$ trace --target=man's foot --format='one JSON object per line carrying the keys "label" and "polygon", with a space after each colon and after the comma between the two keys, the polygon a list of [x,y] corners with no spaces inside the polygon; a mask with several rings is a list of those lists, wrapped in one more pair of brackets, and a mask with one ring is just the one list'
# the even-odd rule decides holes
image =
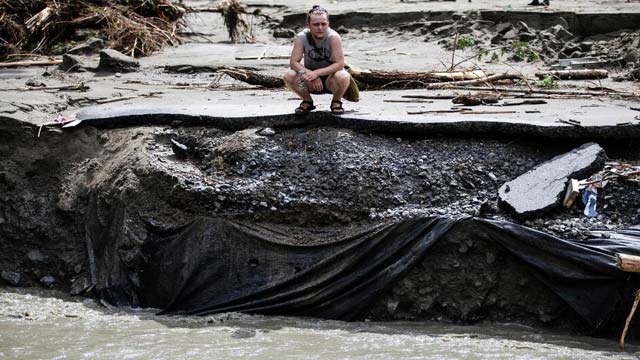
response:
{"label": "man's foot", "polygon": [[343,107],[342,106],[342,102],[338,100],[332,100],[330,105],[331,113],[336,115],[340,115],[344,114],[345,111]]}
{"label": "man's foot", "polygon": [[316,108],[313,104],[313,100],[303,100],[300,104],[298,108],[296,108],[294,114],[300,116],[305,115],[307,114]]}

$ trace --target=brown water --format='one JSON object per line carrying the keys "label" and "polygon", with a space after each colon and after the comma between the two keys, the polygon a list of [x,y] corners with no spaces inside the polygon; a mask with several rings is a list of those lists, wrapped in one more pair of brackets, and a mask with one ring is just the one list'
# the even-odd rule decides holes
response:
{"label": "brown water", "polygon": [[510,359],[637,359],[640,355],[640,347],[632,346],[624,352],[619,351],[614,341],[554,334],[536,329],[512,325],[458,326],[428,323],[352,323],[296,318],[253,316],[234,313],[203,317],[183,317],[155,316],[153,310],[105,307],[87,299],[73,299],[54,292],[30,289],[0,288],[0,358],[16,359],[246,359]]}

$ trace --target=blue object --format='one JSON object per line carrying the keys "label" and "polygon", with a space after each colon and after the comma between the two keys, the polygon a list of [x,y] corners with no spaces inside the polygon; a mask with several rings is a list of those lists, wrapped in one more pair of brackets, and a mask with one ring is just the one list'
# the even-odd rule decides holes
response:
{"label": "blue object", "polygon": [[597,200],[597,193],[590,189],[585,189],[582,194],[582,201],[585,206],[583,214],[589,217],[595,217],[597,214],[596,210]]}

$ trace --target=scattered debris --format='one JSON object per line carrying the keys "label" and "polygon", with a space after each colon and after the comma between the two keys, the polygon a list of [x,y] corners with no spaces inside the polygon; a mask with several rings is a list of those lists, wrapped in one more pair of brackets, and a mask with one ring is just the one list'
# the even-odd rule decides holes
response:
{"label": "scattered debris", "polygon": [[176,157],[181,158],[186,158],[188,154],[188,147],[184,144],[183,144],[172,138],[171,141],[171,147]]}
{"label": "scattered debris", "polygon": [[499,102],[499,96],[491,94],[474,94],[476,95],[468,94],[464,94],[456,97],[451,101],[455,104],[462,104],[466,106],[471,106],[491,104],[495,104]]}
{"label": "scattered debris", "polygon": [[1,271],[0,274],[0,278],[1,278],[8,284],[13,286],[17,286],[20,284],[21,276],[19,273],[10,271]]}
{"label": "scattered debris", "polygon": [[637,290],[635,294],[635,298],[632,307],[626,320],[624,328],[620,338],[620,348],[624,350],[624,345],[627,332],[631,321],[634,315],[638,305],[640,302],[640,290]]}
{"label": "scattered debris", "polygon": [[39,66],[49,66],[62,64],[63,60],[47,60],[45,61],[28,61],[8,62],[4,62],[0,63],[0,68],[24,67]]}
{"label": "scattered debris", "polygon": [[139,62],[135,58],[125,55],[120,52],[116,50],[110,49],[106,49],[101,51],[100,52],[100,60],[98,70],[102,71],[121,72],[129,72],[136,71],[140,66]]}
{"label": "scattered debris", "polygon": [[499,203],[518,216],[527,217],[547,211],[558,206],[565,191],[565,185],[569,178],[581,178],[599,171],[604,167],[606,156],[603,149],[598,144],[592,143],[587,143],[567,153],[557,156],[529,171],[517,178],[502,185],[499,190]]}
{"label": "scattered debris", "polygon": [[255,36],[253,33],[252,23],[245,19],[247,12],[238,0],[222,0],[220,3],[220,7],[224,21],[224,23],[227,29],[229,37],[232,41],[236,43],[240,40],[250,43],[255,42]]}
{"label": "scattered debris", "polygon": [[549,76],[555,79],[564,80],[579,80],[602,79],[608,77],[608,71],[601,69],[583,69],[581,70],[557,70],[542,72],[535,73],[535,76],[540,79],[543,79]]}

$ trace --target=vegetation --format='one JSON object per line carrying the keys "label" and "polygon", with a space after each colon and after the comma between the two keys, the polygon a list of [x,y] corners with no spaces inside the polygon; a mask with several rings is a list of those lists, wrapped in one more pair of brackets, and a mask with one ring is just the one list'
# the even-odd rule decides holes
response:
{"label": "vegetation", "polygon": [[539,60],[539,56],[537,52],[532,49],[527,41],[514,41],[512,45],[513,54],[511,58],[515,61],[522,61],[535,62]]}
{"label": "vegetation", "polygon": [[144,56],[160,49],[166,44],[180,43],[176,31],[185,25],[182,19],[185,12],[183,8],[173,4],[171,0],[82,0],[78,1],[66,0],[0,0],[0,60],[4,60],[13,54],[20,53],[48,54],[53,47],[67,43],[72,39],[79,39],[88,33],[106,40],[109,47],[119,50],[133,56]]}
{"label": "vegetation", "polygon": [[557,83],[553,77],[549,75],[543,78],[543,79],[536,82],[536,85],[541,88],[548,89],[556,88],[558,87]]}
{"label": "vegetation", "polygon": [[462,49],[460,50],[471,47],[477,42],[472,37],[467,35],[462,35],[464,36],[459,37],[456,45],[457,49]]}

